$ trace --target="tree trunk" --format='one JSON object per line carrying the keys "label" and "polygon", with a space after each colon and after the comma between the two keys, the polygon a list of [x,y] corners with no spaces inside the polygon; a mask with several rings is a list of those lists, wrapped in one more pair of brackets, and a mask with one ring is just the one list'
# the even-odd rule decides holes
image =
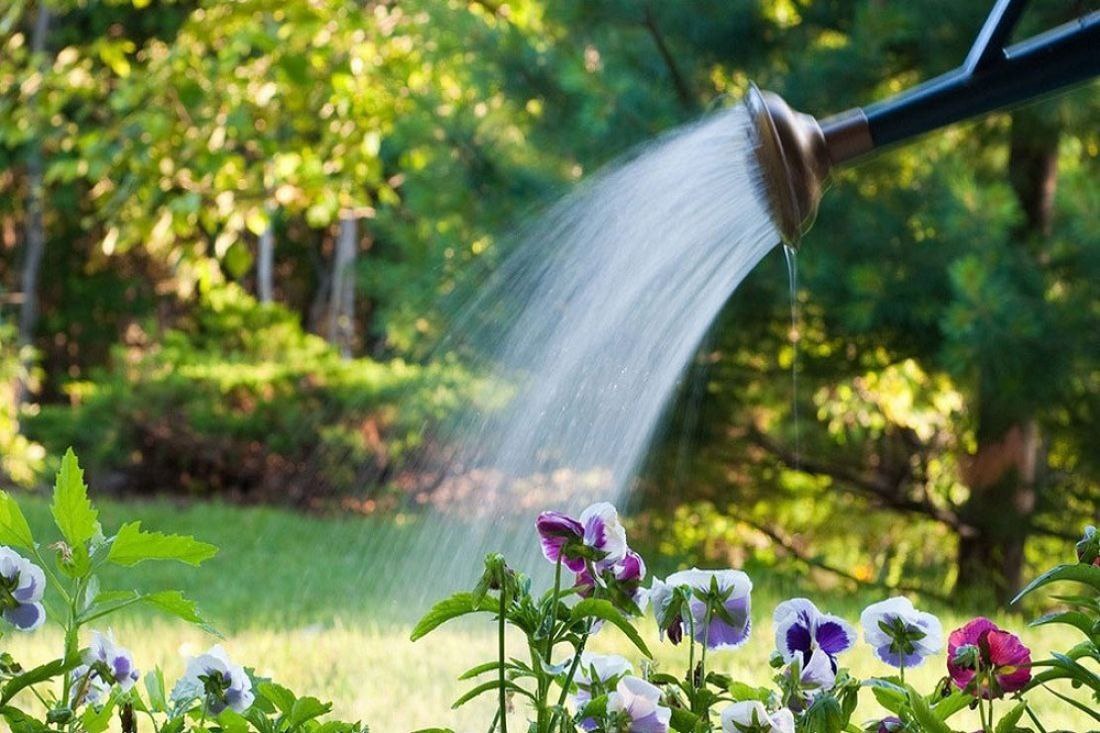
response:
{"label": "tree trunk", "polygon": [[265,304],[273,302],[273,281],[274,249],[275,245],[273,221],[269,220],[269,223],[259,238],[256,275],[257,283],[257,295],[260,302]]}
{"label": "tree trunk", "polygon": [[[988,596],[991,592],[1000,604],[1007,604],[1021,586],[1024,557],[1030,523],[1037,504],[1041,467],[1045,462],[1042,435],[1033,414],[1036,407],[1017,406],[1013,414],[1006,414],[1003,406],[991,409],[999,391],[996,385],[982,382],[978,402],[978,449],[964,468],[963,479],[970,490],[970,497],[960,512],[972,533],[959,539],[956,596]],[[1020,247],[1026,247],[1050,235],[1057,168],[1059,129],[1045,118],[1033,107],[1013,114],[1008,175],[1024,218],[1013,236]]]}
{"label": "tree trunk", "polygon": [[[18,328],[18,342],[21,347],[29,346],[33,341],[39,317],[38,290],[41,265],[46,244],[46,236],[44,218],[44,164],[41,143],[37,138],[31,144],[27,160],[27,183],[28,189],[25,243],[21,275],[21,304]],[[51,14],[47,6],[39,2],[31,43],[31,50],[37,60],[45,53]],[[26,398],[27,384],[21,379],[15,390],[14,401],[17,410]],[[22,372],[27,373],[31,364],[23,364]],[[33,98],[30,102],[32,108],[38,106]],[[46,61],[40,61],[42,67],[46,66]]]}
{"label": "tree trunk", "polygon": [[338,346],[345,359],[351,357],[354,340],[354,308],[355,298],[354,277],[355,261],[358,247],[357,226],[357,219],[351,215],[342,216],[334,254],[332,284],[328,320],[328,337],[330,342]]}

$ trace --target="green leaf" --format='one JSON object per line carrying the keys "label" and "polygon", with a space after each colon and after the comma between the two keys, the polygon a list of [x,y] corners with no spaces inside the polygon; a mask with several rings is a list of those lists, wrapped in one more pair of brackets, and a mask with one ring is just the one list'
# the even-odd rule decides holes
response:
{"label": "green leaf", "polygon": [[87,707],[81,715],[80,718],[82,730],[86,733],[102,733],[108,729],[113,712],[117,701],[115,695],[111,695],[108,701],[98,710],[91,706]]}
{"label": "green leaf", "polygon": [[1094,639],[1094,634],[1093,629],[1094,625],[1092,619],[1084,613],[1077,611],[1064,611],[1060,612],[1055,612],[1044,615],[1030,622],[1029,626],[1040,626],[1050,624],[1062,624],[1071,626],[1078,629],[1090,639]]}
{"label": "green leaf", "polygon": [[418,623],[411,633],[410,640],[416,641],[444,623],[458,617],[472,613],[483,612],[493,613],[497,611],[498,603],[496,599],[485,597],[478,601],[471,592],[461,592],[455,594],[432,607]]}
{"label": "green leaf", "polygon": [[75,453],[69,448],[62,459],[61,465],[56,477],[51,509],[55,522],[61,533],[71,547],[81,546],[95,536],[100,530],[98,514],[87,497],[87,488],[83,480],[83,472],[78,463]]}
{"label": "green leaf", "polygon": [[589,598],[581,601],[573,607],[572,618],[574,622],[587,618],[599,619],[612,624],[621,630],[647,658],[652,658],[652,654],[641,637],[633,626],[609,601],[602,599]]}
{"label": "green leaf", "polygon": [[187,598],[180,591],[162,591],[141,596],[142,601],[164,612],[201,627],[214,635],[221,636],[200,613],[195,602]]}
{"label": "green leaf", "polygon": [[11,733],[51,733],[50,729],[46,725],[18,709],[8,706],[4,706],[0,708],[0,715],[8,724]]}
{"label": "green leaf", "polygon": [[[452,705],[452,709],[456,709],[480,695],[490,691],[495,691],[499,690],[500,685],[499,681],[493,680],[477,686],[466,693],[456,700]],[[511,681],[504,680],[504,687],[508,690],[525,696],[534,700],[534,696],[530,692]]]}
{"label": "green leaf", "polygon": [[693,733],[700,721],[700,718],[686,709],[677,707],[672,709],[670,721],[670,728],[680,733]]}
{"label": "green leaf", "polygon": [[1036,578],[1030,583],[1013,599],[1012,604],[1016,603],[1025,596],[1041,587],[1054,582],[1069,581],[1088,585],[1100,592],[1100,567],[1081,564],[1063,564],[1055,567]]}
{"label": "green leaf", "polygon": [[34,550],[33,536],[24,515],[14,498],[5,491],[0,491],[0,543],[28,550]]}
{"label": "green leaf", "polygon": [[939,700],[932,706],[932,710],[939,719],[945,721],[957,713],[969,707],[974,698],[972,696],[961,691],[956,690],[951,695]]}
{"label": "green leaf", "polygon": [[151,709],[156,712],[162,712],[166,711],[168,707],[163,672],[159,666],[145,675],[144,682]]}
{"label": "green leaf", "polygon": [[1021,701],[1015,706],[998,721],[995,729],[995,733],[1013,733],[1026,710],[1026,703]]}
{"label": "green leaf", "polygon": [[295,702],[290,713],[287,717],[287,724],[290,730],[296,728],[307,722],[323,715],[331,711],[332,707],[331,703],[323,703],[315,697],[302,697]]}
{"label": "green leaf", "polygon": [[132,566],[147,560],[172,560],[196,566],[216,555],[218,549],[213,545],[199,541],[190,536],[165,534],[157,532],[148,532],[141,530],[140,521],[134,521],[123,525],[112,541],[108,557],[109,561],[122,566]]}
{"label": "green leaf", "polygon": [[296,698],[292,691],[287,688],[272,682],[263,682],[258,685],[257,689],[260,694],[274,704],[277,709],[284,714],[288,713],[293,709]]}
{"label": "green leaf", "polygon": [[910,688],[908,692],[909,706],[915,719],[920,726],[922,733],[952,733],[951,729],[935,714],[924,697]]}
{"label": "green leaf", "polygon": [[61,659],[54,660],[11,678],[0,690],[0,706],[4,706],[17,694],[28,687],[61,675],[77,666],[80,662],[79,655],[69,660]]}

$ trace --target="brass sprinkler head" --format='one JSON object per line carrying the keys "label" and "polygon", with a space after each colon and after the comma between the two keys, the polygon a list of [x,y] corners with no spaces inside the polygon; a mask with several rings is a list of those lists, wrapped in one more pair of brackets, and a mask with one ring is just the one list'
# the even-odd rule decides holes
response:
{"label": "brass sprinkler head", "polygon": [[822,194],[827,186],[830,173],[835,166],[871,151],[874,147],[865,115],[861,109],[855,109],[827,119],[820,123],[812,116],[794,111],[779,95],[750,86],[745,102],[752,118],[754,152],[761,169],[769,208],[785,244],[796,248],[802,236],[813,223]]}

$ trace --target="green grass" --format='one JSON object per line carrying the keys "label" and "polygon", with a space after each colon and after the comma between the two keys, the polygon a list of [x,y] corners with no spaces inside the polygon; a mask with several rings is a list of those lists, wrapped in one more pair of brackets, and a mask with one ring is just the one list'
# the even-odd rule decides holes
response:
{"label": "green grass", "polygon": [[[201,569],[146,563],[127,573],[126,587],[170,586],[186,591],[226,635],[224,644],[232,657],[298,691],[333,700],[338,716],[367,721],[376,733],[404,733],[424,726],[446,725],[460,732],[487,730],[493,704],[488,696],[454,712],[449,705],[467,686],[454,681],[459,672],[494,655],[493,625],[489,619],[447,627],[414,644],[407,640],[409,627],[421,610],[393,603],[391,589],[406,579],[373,576],[363,558],[372,552],[400,553],[415,533],[415,528],[359,519],[302,517],[282,510],[202,504],[100,502],[101,519],[110,532],[125,520],[140,518],[147,529],[191,533],[222,548],[221,554]],[[119,616],[111,624],[120,643],[131,648],[143,669],[161,664],[170,680],[183,671],[184,655],[196,654],[217,640],[198,630],[145,612]],[[766,662],[773,645],[769,610],[785,595],[798,590],[787,583],[780,589],[768,585],[758,575],[754,594],[755,626],[750,643],[742,650],[712,655],[712,668],[764,685],[772,673]],[[30,635],[14,634],[5,639],[7,648],[26,665],[56,657],[61,641],[55,629],[45,629]],[[1054,628],[1028,629],[1021,618],[994,616],[999,623],[1018,632],[1040,655],[1075,644],[1074,633]],[[1088,721],[1043,693],[1032,696],[1048,730],[1088,731]],[[866,597],[833,592],[810,594],[818,605],[855,622]],[[678,673],[685,663],[685,649],[658,644],[652,623],[643,629],[662,669]],[[47,507],[42,501],[22,502],[38,538],[52,537]],[[884,672],[862,645],[845,658],[857,677]],[[595,638],[593,649],[631,655],[627,642],[611,628]],[[910,674],[914,682],[930,687],[943,673],[943,657]],[[949,631],[967,620],[949,610],[934,608]],[[856,716],[861,721],[880,714],[869,695]],[[106,576],[104,587],[118,587],[121,576]],[[522,710],[518,710],[513,728],[522,730]],[[969,729],[979,727],[975,715]]]}

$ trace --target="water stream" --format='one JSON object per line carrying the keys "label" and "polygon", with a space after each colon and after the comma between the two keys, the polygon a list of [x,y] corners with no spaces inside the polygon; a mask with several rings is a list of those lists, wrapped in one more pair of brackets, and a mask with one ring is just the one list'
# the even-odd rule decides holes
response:
{"label": "water stream", "polygon": [[477,570],[478,557],[502,549],[517,568],[541,567],[532,522],[540,509],[578,510],[595,499],[623,504],[668,402],[713,319],[741,280],[780,240],[767,211],[752,151],[750,117],[740,104],[666,135],[586,181],[520,234],[519,244],[469,311],[490,317],[476,318],[453,341],[474,343],[483,355],[504,409],[471,410],[453,428],[448,440],[459,447],[437,487],[416,548],[404,550],[427,598],[466,584]]}

